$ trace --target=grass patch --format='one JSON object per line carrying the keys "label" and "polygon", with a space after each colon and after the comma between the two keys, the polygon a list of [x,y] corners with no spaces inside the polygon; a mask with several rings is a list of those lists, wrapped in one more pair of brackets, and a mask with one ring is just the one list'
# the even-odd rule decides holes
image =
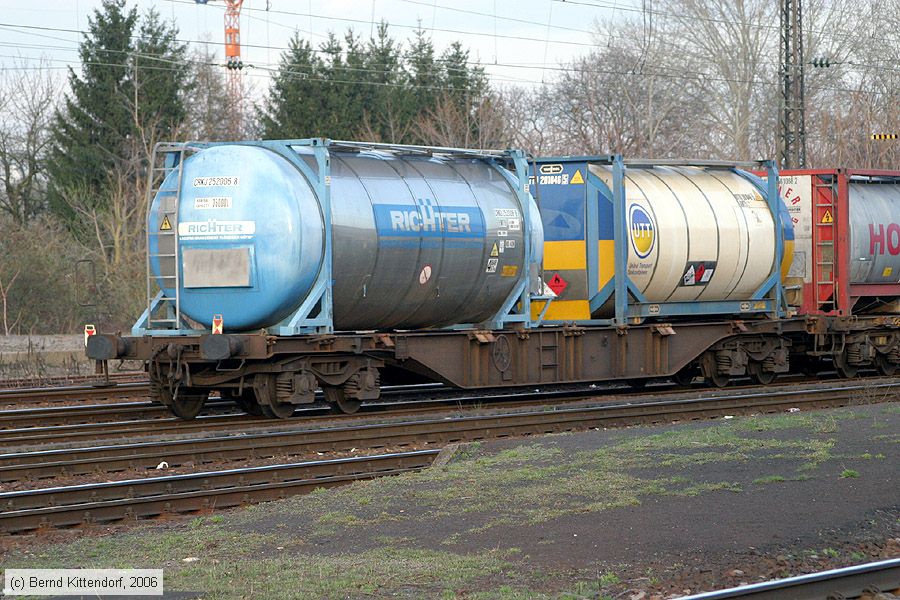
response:
{"label": "grass patch", "polygon": [[786,478],[782,476],[778,475],[771,475],[752,480],[754,484],[764,485],[765,484],[785,482]]}
{"label": "grass patch", "polygon": [[[203,591],[205,599],[232,598],[241,595],[254,598],[343,598],[385,594],[387,590],[401,590],[410,597],[439,597],[442,591],[456,588],[496,574],[510,566],[506,560],[514,551],[495,551],[466,555],[417,549],[383,547],[355,554],[323,555],[293,554],[278,556],[260,552],[259,540],[241,536],[243,547],[236,543],[227,549],[215,545],[222,540],[214,536],[210,543],[187,539],[182,535],[158,530],[120,536],[111,544],[113,538],[83,540],[30,559],[27,566],[31,568],[66,568],[100,566],[116,568],[165,568],[166,586],[168,590]],[[200,558],[195,562],[185,564],[180,560],[188,555]],[[234,588],[240,581],[241,589]]]}
{"label": "grass patch", "polygon": [[223,554],[241,560],[253,557],[275,542],[275,536],[246,532],[227,531],[217,525],[205,524],[196,518],[183,527],[173,530],[161,530],[152,526],[138,527],[126,533],[104,537],[86,537],[65,545],[50,547],[25,559],[12,557],[4,568],[76,568],[81,567],[128,568],[149,568],[181,565],[182,558],[209,556]]}
{"label": "grass patch", "polygon": [[840,474],[840,478],[858,478],[861,474],[857,471],[852,469],[844,469]]}
{"label": "grass patch", "polygon": [[[803,462],[808,470],[831,458],[834,440],[818,437],[852,413],[846,412],[838,418],[827,419],[814,414],[762,416],[704,426],[673,429],[639,437],[626,435],[616,437],[606,446],[592,450],[562,451],[560,436],[550,436],[537,443],[524,444],[485,455],[480,444],[466,444],[448,465],[407,478],[402,477],[363,482],[322,495],[287,501],[311,519],[310,540],[332,539],[341,527],[358,533],[344,532],[357,539],[363,529],[374,537],[391,533],[382,529],[417,528],[417,524],[450,523],[442,544],[454,546],[467,537],[483,535],[496,528],[536,525],[568,515],[594,513],[640,504],[643,497],[658,495],[690,497],[712,492],[742,492],[739,481],[695,481],[685,473],[706,464],[743,462],[763,457]],[[808,429],[810,435],[788,436],[784,439],[744,435],[748,432],[776,431],[790,428]]]}

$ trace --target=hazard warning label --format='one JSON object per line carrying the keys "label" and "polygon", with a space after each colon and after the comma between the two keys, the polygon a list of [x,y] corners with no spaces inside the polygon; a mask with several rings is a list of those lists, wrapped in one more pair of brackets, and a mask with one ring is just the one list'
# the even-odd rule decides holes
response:
{"label": "hazard warning label", "polygon": [[547,287],[548,287],[558,296],[565,290],[569,283],[563,279],[557,272],[547,283]]}
{"label": "hazard warning label", "polygon": [[490,255],[492,257],[497,257],[499,256],[499,252],[498,243],[494,241]]}
{"label": "hazard warning label", "polygon": [[165,215],[159,228],[160,231],[170,231],[173,229],[172,228],[171,224],[167,215]]}
{"label": "hazard warning label", "polygon": [[680,285],[683,286],[705,286],[710,280],[714,273],[716,266],[716,261],[696,261],[687,263]]}
{"label": "hazard warning label", "polygon": [[833,223],[834,220],[832,214],[830,210],[826,210],[823,215],[821,221],[821,223],[826,224]]}
{"label": "hazard warning label", "polygon": [[580,170],[576,170],[572,177],[570,179],[568,184],[584,184],[584,180],[580,172]]}

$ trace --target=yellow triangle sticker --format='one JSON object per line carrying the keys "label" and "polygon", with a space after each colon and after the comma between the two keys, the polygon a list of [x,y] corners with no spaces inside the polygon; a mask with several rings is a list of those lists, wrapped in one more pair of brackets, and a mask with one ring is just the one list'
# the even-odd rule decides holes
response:
{"label": "yellow triangle sticker", "polygon": [[825,224],[832,223],[833,223],[834,220],[830,210],[826,210],[823,216],[822,215],[821,223]]}
{"label": "yellow triangle sticker", "polygon": [[490,254],[491,257],[495,257],[499,256],[499,252],[498,245],[495,241],[494,243]]}
{"label": "yellow triangle sticker", "polygon": [[165,215],[159,229],[161,231],[169,231],[173,228],[172,227],[167,215]]}
{"label": "yellow triangle sticker", "polygon": [[584,184],[584,180],[580,172],[580,170],[576,170],[576,171],[570,180],[569,184]]}

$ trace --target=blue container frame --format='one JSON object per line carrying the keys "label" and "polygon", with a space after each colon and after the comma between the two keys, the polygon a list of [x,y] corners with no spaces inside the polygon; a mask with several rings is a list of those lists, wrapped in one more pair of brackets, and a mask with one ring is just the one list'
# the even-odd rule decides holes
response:
{"label": "blue container frame", "polygon": [[[430,153],[484,160],[510,179],[523,213],[523,223],[530,223],[530,195],[528,191],[528,158],[522,150],[487,151],[450,148],[337,141],[323,138],[227,142],[188,142],[179,146],[185,150],[198,151],[215,146],[240,145],[266,148],[285,158],[304,175],[312,187],[319,202],[324,230],[323,260],[310,292],[297,309],[280,322],[265,330],[275,335],[286,336],[321,334],[329,334],[335,332],[333,320],[332,227],[330,156],[331,150],[374,150],[421,155]],[[540,323],[531,319],[531,302],[548,298],[530,296],[530,276],[531,234],[524,236],[524,263],[521,267],[523,275],[495,315],[485,323],[456,326],[452,328],[478,328],[503,329],[510,325],[528,328]],[[177,328],[150,328],[149,315],[156,311],[165,300],[161,290],[132,328],[132,335],[175,336],[210,334],[211,329],[197,329],[181,326]],[[314,171],[293,147],[311,148],[316,164]],[[167,170],[175,169],[176,151],[167,151],[164,164]],[[164,141],[156,147],[173,146]],[[180,261],[180,247],[178,247],[176,261]],[[147,223],[149,228],[150,207],[148,206]],[[178,285],[182,284],[180,271]]]}
{"label": "blue container frame", "polygon": [[[579,320],[579,324],[625,327],[630,324],[641,324],[648,318],[745,314],[765,315],[772,318],[785,317],[788,308],[783,291],[780,272],[784,254],[783,222],[777,185],[778,175],[777,164],[772,160],[740,162],[689,160],[627,160],[620,154],[610,155],[542,157],[536,162],[572,162],[602,164],[612,166],[613,190],[588,169],[585,177],[586,189],[585,210],[589,307],[592,314],[613,298],[615,318]],[[724,169],[734,171],[759,169],[767,172],[766,186],[763,190],[774,221],[776,246],[773,267],[769,275],[747,301],[649,302],[627,274],[629,235],[628,237],[625,174],[628,166],[639,167],[670,166],[689,166]],[[601,289],[599,283],[599,203],[605,200],[613,204],[614,275]],[[564,321],[543,321],[547,324],[560,324]]]}

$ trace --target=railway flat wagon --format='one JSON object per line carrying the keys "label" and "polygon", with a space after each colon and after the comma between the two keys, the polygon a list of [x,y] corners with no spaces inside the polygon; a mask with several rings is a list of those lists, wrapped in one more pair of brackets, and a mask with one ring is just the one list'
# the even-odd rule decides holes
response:
{"label": "railway flat wagon", "polygon": [[[147,220],[148,249],[147,308],[129,335],[99,334],[88,339],[87,354],[102,366],[113,359],[138,359],[146,364],[155,398],[186,419],[196,416],[212,389],[234,399],[249,413],[287,418],[298,405],[314,402],[318,388],[337,409],[352,413],[365,401],[377,399],[383,384],[433,381],[461,388],[487,388],[616,380],[639,383],[658,376],[684,380],[700,374],[719,386],[742,374],[764,382],[789,369],[793,338],[802,338],[808,323],[793,317],[783,289],[783,268],[792,261],[792,229],[777,193],[775,167],[770,163],[634,162],[615,156],[530,160],[520,151],[483,151],[306,139],[258,142],[158,145],[154,159]],[[747,173],[754,168],[768,170],[768,184]]]}

